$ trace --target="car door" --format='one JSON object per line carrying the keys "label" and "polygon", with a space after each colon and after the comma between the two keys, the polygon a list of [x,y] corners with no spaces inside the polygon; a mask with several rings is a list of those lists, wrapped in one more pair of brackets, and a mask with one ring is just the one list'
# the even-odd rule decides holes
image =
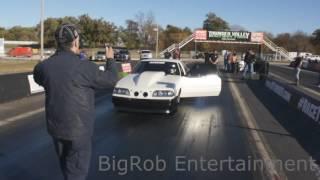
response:
{"label": "car door", "polygon": [[181,92],[180,96],[181,98],[200,97],[215,96],[219,96],[221,91],[221,79],[218,75],[214,74],[209,74],[211,75],[197,76],[199,77],[193,76],[195,77],[189,76],[185,76],[181,77]]}

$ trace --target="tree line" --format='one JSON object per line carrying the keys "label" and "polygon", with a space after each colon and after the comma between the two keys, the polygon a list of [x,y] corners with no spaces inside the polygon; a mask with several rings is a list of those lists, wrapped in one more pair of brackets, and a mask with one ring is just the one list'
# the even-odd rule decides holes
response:
{"label": "tree line", "polygon": [[[76,24],[81,32],[81,37],[85,45],[90,48],[97,48],[102,47],[106,43],[111,43],[116,46],[125,46],[130,49],[150,49],[154,50],[156,45],[156,37],[157,29],[159,32],[159,49],[164,49],[174,43],[177,43],[192,34],[193,31],[187,27],[182,28],[172,25],[168,25],[165,27],[157,26],[153,12],[144,13],[140,12],[135,15],[135,17],[126,21],[124,26],[117,26],[113,23],[101,18],[93,18],[86,14],[77,17],[47,18],[44,22],[44,39],[45,47],[55,47],[54,32],[57,27],[64,23],[71,23]],[[320,28],[309,34],[299,31],[292,33],[283,33],[276,35],[269,33],[265,34],[278,45],[285,48],[289,51],[304,52],[310,52],[320,54]],[[39,41],[40,33],[40,24],[33,27],[25,27],[17,26],[7,29],[0,27],[0,37],[4,37],[6,40]],[[225,31],[232,30],[237,31],[246,29],[237,25],[231,25],[222,18],[211,12],[209,12],[204,19],[202,29],[211,30],[218,30]],[[206,50],[212,48],[212,45],[208,44],[199,44],[198,50]],[[194,48],[194,45],[190,44],[184,48],[190,50]],[[225,45],[215,45],[215,47],[219,46],[219,49],[224,48]]]}
{"label": "tree line", "polygon": [[[110,43],[116,46],[125,46],[130,49],[155,49],[156,43],[156,37],[157,29],[159,32],[159,48],[161,49],[166,47],[175,42],[179,42],[192,33],[192,30],[188,28],[181,28],[171,25],[164,28],[157,25],[154,16],[152,12],[146,13],[139,12],[133,19],[127,19],[124,26],[117,26],[113,23],[101,18],[93,18],[86,14],[76,17],[70,17],[70,16],[59,18],[47,18],[44,22],[44,43],[45,47],[50,48],[55,47],[55,43],[54,34],[57,27],[64,23],[71,23],[76,25],[80,31],[82,40],[87,47],[92,48],[96,48],[103,47],[105,43]],[[17,26],[7,29],[0,27],[0,37],[3,37],[7,40],[34,41],[40,41],[40,24],[33,27],[25,27]]]}

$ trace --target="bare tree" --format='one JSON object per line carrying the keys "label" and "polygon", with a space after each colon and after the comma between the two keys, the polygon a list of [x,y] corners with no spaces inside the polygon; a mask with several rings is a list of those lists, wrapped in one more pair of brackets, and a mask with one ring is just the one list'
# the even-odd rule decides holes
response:
{"label": "bare tree", "polygon": [[155,20],[155,18],[153,12],[152,13],[151,11],[146,14],[142,12],[138,12],[135,17],[135,19],[138,25],[138,36],[142,44],[140,45],[141,47],[150,48],[154,47],[155,43],[155,32],[154,30],[157,26]]}

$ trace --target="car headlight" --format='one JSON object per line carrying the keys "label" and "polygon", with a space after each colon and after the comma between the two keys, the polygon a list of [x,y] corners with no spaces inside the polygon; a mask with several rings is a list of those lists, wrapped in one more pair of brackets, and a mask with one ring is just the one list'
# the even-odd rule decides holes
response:
{"label": "car headlight", "polygon": [[113,93],[113,94],[124,95],[128,95],[129,96],[130,95],[130,91],[128,89],[124,88],[114,88]]}
{"label": "car headlight", "polygon": [[157,90],[153,92],[153,97],[173,97],[175,95],[173,91],[167,90]]}

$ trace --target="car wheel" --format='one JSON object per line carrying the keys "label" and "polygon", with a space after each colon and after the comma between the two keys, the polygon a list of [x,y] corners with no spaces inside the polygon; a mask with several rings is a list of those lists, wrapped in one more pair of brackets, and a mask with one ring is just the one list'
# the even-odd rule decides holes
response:
{"label": "car wheel", "polygon": [[181,101],[180,95],[181,93],[181,88],[179,92],[179,93],[176,99],[176,101],[174,105],[171,110],[170,114],[168,115],[173,115],[174,114],[178,111],[178,107]]}

